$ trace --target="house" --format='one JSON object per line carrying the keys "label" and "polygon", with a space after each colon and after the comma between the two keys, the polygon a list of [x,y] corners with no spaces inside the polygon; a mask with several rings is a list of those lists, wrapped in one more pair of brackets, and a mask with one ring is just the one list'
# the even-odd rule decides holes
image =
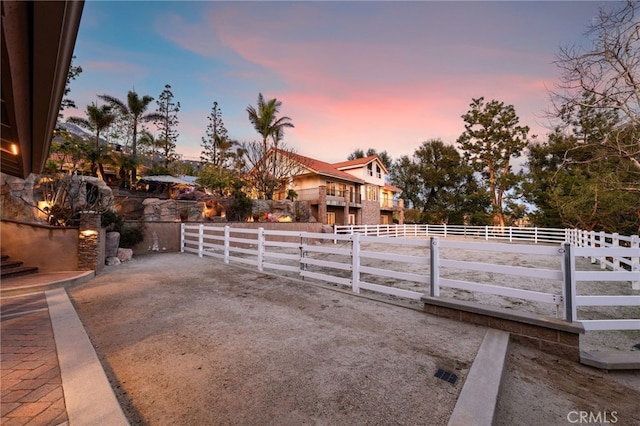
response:
{"label": "house", "polygon": [[[403,202],[399,197],[402,191],[398,188],[386,182],[388,171],[377,155],[333,164],[285,151],[278,151],[279,155],[285,156],[299,165],[295,173],[283,189],[274,194],[274,199],[286,199],[290,190],[295,190],[296,200],[308,202],[317,220],[330,225],[356,225],[393,224],[395,216],[399,223],[403,223]],[[272,155],[273,149],[267,155]]]}

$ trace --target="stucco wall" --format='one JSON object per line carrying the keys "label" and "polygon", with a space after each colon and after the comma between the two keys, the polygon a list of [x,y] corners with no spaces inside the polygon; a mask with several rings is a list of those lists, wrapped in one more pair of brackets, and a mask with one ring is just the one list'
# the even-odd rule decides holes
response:
{"label": "stucco wall", "polygon": [[79,240],[78,229],[74,227],[53,227],[44,225],[28,224],[3,220],[0,227],[1,247],[2,255],[8,255],[12,260],[23,261],[25,266],[37,266],[40,272],[73,271],[77,270],[78,264],[78,244]]}
{"label": "stucco wall", "polygon": [[126,221],[124,226],[142,226],[144,231],[144,240],[140,243],[133,247],[133,255],[147,254],[157,252],[180,252],[180,222],[172,221],[143,222],[133,221]]}
{"label": "stucco wall", "polygon": [[[136,245],[133,249],[134,255],[139,255],[150,254],[160,252],[180,252],[180,235],[181,223],[177,222],[147,222],[143,224],[144,228],[144,241]],[[272,230],[322,233],[322,223],[256,223],[234,222],[214,224],[210,222],[203,222],[207,226],[218,226],[222,228],[227,225],[233,228],[245,228],[256,229],[261,227],[267,230]],[[272,240],[289,241],[295,241],[295,239],[285,237],[277,238],[272,238]],[[126,226],[136,226],[140,222],[126,222]],[[187,222],[192,225],[197,225],[199,222]]]}

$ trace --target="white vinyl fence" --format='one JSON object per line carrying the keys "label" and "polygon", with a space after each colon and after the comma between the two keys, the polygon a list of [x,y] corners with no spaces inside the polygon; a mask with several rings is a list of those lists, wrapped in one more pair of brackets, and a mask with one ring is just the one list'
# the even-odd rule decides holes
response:
{"label": "white vinyl fence", "polygon": [[[495,303],[496,297],[514,301],[510,306],[526,311],[533,306],[550,316],[554,313],[566,320],[582,322],[586,330],[640,330],[640,293],[631,289],[630,282],[640,282],[640,270],[636,261],[640,256],[640,248],[600,244],[577,248],[569,235],[562,231],[566,238],[551,245],[530,244],[555,234],[547,231],[530,233],[534,238],[520,244],[438,238],[429,230],[429,239],[426,235],[406,234],[408,228],[388,229],[386,235],[395,238],[382,238],[382,227],[367,235],[356,230],[333,234],[239,228],[225,226],[184,223],[182,227],[181,251],[218,258],[226,263],[236,262],[255,267],[260,271],[277,270],[283,274],[349,287],[356,293],[365,290],[418,301],[425,295],[467,300],[471,297],[478,303]],[[581,258],[606,258],[611,263],[629,264],[628,268],[614,271],[596,270],[588,261],[576,262]],[[499,262],[489,263],[474,258],[474,254],[494,253]],[[609,308],[604,318],[598,313],[597,307]],[[511,238],[525,232],[511,232]],[[448,226],[446,236],[452,235]]]}
{"label": "white vinyl fence", "polygon": [[473,238],[477,239],[506,241],[510,242],[519,241],[538,243],[560,243],[568,240],[570,229],[527,227],[507,227],[452,225],[442,224],[438,225],[424,224],[411,224],[397,225],[389,224],[387,225],[336,225],[333,230],[337,234],[351,234],[358,233],[362,235],[373,236],[406,237],[428,237],[433,236]]}

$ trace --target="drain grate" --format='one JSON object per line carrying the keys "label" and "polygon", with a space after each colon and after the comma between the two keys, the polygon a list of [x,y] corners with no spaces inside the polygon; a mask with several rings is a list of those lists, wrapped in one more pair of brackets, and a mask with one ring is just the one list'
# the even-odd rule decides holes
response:
{"label": "drain grate", "polygon": [[449,371],[447,371],[443,369],[438,369],[435,374],[434,376],[450,383],[455,385],[458,379],[457,375]]}

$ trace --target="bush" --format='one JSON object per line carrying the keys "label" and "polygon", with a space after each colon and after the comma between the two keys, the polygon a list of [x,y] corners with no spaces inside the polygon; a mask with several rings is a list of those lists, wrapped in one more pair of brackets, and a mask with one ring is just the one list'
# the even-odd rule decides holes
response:
{"label": "bush", "polygon": [[252,208],[252,200],[246,196],[247,195],[240,191],[235,191],[233,198],[233,204],[230,209],[228,209],[226,213],[228,221],[243,221],[247,219],[251,214]]}
{"label": "bush", "polygon": [[144,240],[144,231],[142,226],[137,225],[135,226],[123,226],[120,232],[120,241],[119,246],[123,248],[132,248],[136,245]]}
{"label": "bush", "polygon": [[122,217],[113,211],[104,211],[101,216],[101,226],[105,228],[109,231],[121,232],[123,225],[124,221]]}
{"label": "bush", "polygon": [[131,248],[144,240],[144,231],[143,226],[137,225],[125,226],[123,217],[112,211],[107,211],[101,214],[101,225],[109,231],[112,231],[120,233],[120,240],[119,247],[126,248]]}

